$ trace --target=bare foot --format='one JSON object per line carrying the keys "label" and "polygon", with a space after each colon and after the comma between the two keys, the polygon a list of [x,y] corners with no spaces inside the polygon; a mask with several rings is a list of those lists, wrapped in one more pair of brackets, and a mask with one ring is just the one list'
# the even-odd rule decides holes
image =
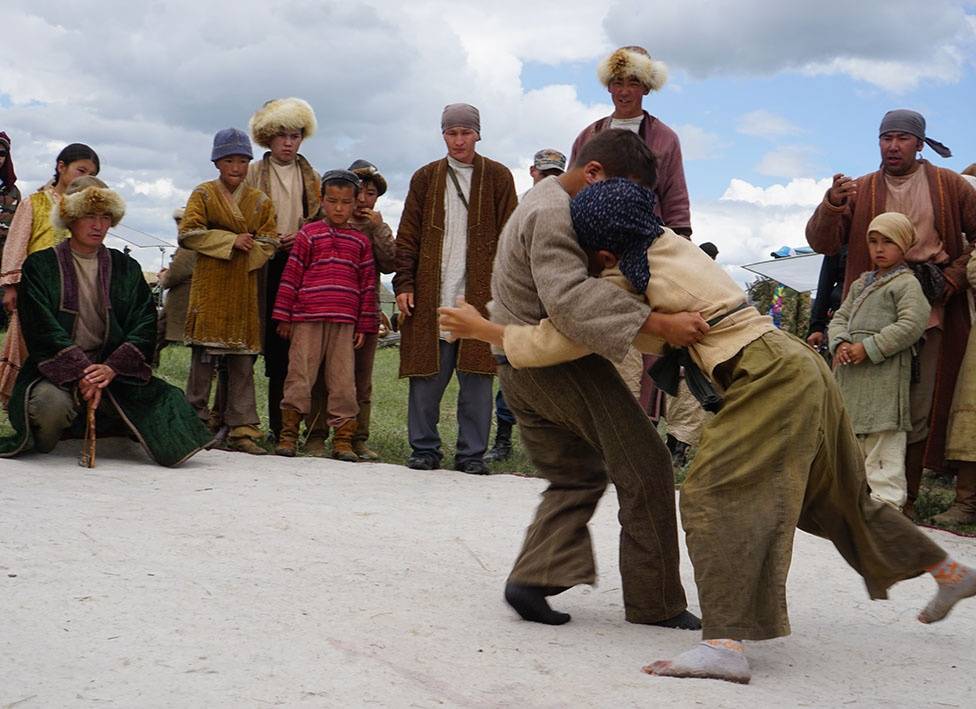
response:
{"label": "bare foot", "polygon": [[[717,679],[744,684],[750,683],[751,674],[747,658],[742,650],[734,650],[722,645],[714,645],[705,640],[672,660],[662,660],[653,662],[643,668],[644,672],[654,675],[681,678]],[[728,641],[718,641],[723,643]]]}

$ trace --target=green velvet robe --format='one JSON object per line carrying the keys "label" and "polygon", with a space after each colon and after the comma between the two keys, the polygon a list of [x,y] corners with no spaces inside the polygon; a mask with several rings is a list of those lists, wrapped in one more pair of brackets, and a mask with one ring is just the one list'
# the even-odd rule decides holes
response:
{"label": "green velvet robe", "polygon": [[[151,375],[150,367],[156,336],[156,309],[138,262],[119,251],[102,247],[97,254],[99,279],[107,324],[104,346],[95,361],[110,365],[118,374],[104,392],[97,416],[97,428],[100,433],[132,433],[155,462],[167,466],[176,466],[210,443],[213,438],[196,416],[179,389]],[[73,341],[79,294],[76,273],[68,241],[35,253],[24,262],[19,290],[18,307],[29,355],[17,378],[9,405],[9,417],[16,435],[0,440],[0,457],[10,457],[32,449],[33,440],[28,421],[27,403],[32,386],[42,378],[68,390],[74,389],[84,370],[92,361]],[[74,423],[84,429],[84,416]]]}

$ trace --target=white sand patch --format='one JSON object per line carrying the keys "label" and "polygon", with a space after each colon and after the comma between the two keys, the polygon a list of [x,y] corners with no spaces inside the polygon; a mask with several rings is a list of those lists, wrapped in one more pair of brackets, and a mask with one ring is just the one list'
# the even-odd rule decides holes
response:
{"label": "white sand patch", "polygon": [[[629,624],[624,621],[616,554],[616,502],[609,495],[592,524],[601,575],[598,588],[576,588],[552,600],[555,607],[573,613],[573,622],[556,628],[521,622],[502,601],[502,587],[544,483],[510,476],[475,477],[447,471],[419,472],[400,467],[205,452],[174,471],[153,466],[128,442],[99,441],[99,467],[90,471],[76,466],[77,444],[63,444],[55,454],[0,461],[0,707],[108,706],[439,706],[602,707],[971,706],[976,665],[976,601],[957,609],[946,622],[927,627],[913,620],[934,586],[927,577],[896,586],[890,601],[871,603],[856,575],[824,541],[799,533],[790,585],[793,637],[748,645],[754,681],[746,687],[711,681],[654,678],[640,673],[642,663],[675,655],[696,640],[698,634]],[[933,532],[955,556],[976,562],[976,543]],[[693,610],[698,610],[691,568],[685,559],[683,573]]]}

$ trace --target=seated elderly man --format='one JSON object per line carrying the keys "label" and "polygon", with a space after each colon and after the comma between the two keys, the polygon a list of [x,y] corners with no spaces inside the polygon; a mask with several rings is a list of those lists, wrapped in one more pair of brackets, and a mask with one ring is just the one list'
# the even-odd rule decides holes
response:
{"label": "seated elderly man", "polygon": [[18,304],[29,356],[17,378],[8,411],[16,435],[0,440],[0,457],[10,457],[29,450],[49,453],[69,429],[83,430],[87,406],[96,408],[96,431],[133,435],[157,464],[171,466],[180,464],[209,443],[212,438],[186,402],[180,390],[151,375],[150,364],[156,338],[156,309],[139,263],[123,253],[102,245],[108,229],[120,221],[126,208],[120,196],[95,177],[82,177],[74,181],[65,193],[55,217],[71,236],[57,246],[34,253],[24,262]]}

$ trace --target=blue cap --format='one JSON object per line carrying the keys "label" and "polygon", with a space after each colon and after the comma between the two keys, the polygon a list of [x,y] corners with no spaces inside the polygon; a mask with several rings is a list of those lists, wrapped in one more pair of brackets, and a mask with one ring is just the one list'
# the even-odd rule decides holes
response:
{"label": "blue cap", "polygon": [[217,132],[214,138],[211,159],[211,161],[216,161],[222,158],[233,155],[241,155],[253,160],[253,156],[250,139],[247,134],[241,130],[236,128],[226,128]]}

